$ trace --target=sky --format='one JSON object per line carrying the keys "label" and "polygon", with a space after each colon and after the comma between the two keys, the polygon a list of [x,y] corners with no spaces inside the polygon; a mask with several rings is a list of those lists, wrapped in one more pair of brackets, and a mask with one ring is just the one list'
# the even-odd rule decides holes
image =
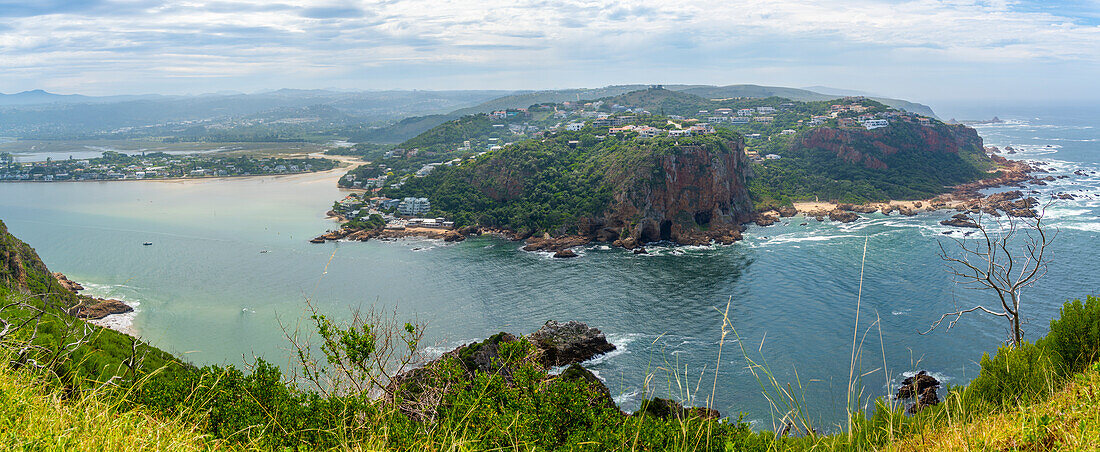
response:
{"label": "sky", "polygon": [[626,83],[755,84],[798,87],[822,85],[928,102],[952,99],[1100,100],[1100,1],[855,0],[833,1],[727,0],[601,2],[580,0],[387,0],[383,1],[273,0],[169,1],[145,0],[0,0],[0,94],[36,89],[68,94],[194,94],[224,91],[254,92],[281,88],[394,89],[538,89],[592,87]]}

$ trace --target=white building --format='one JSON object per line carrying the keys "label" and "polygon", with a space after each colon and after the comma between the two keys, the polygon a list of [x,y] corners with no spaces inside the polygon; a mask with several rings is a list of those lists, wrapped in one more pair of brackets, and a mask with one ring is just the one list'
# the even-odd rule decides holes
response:
{"label": "white building", "polygon": [[660,135],[661,129],[653,127],[646,126],[635,129],[639,136],[639,137],[646,138],[652,138],[656,137]]}
{"label": "white building", "polygon": [[573,122],[568,124],[567,123],[566,129],[569,131],[577,131],[581,130],[584,126],[586,124],[579,122]]}
{"label": "white building", "polygon": [[399,204],[397,208],[399,213],[403,215],[418,215],[426,213],[432,208],[428,198],[421,198],[405,197]]}
{"label": "white building", "polygon": [[756,109],[757,113],[762,115],[772,113],[773,113],[777,110],[773,107],[767,106],[763,106],[761,107],[757,107]]}
{"label": "white building", "polygon": [[862,122],[862,124],[866,129],[871,130],[885,127],[889,126],[889,121],[885,119],[869,119]]}

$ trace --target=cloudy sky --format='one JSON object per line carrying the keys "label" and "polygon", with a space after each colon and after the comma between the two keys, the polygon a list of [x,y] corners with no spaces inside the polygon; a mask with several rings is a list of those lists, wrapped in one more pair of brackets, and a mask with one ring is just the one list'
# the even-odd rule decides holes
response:
{"label": "cloudy sky", "polygon": [[246,92],[282,88],[401,89],[534,88],[592,87],[625,83],[749,83],[791,86],[827,85],[925,101],[951,98],[1100,99],[1100,0],[1074,1],[866,0],[825,1],[727,0],[598,2],[579,0],[476,0],[300,1],[258,0],[188,1],[127,0],[0,0],[0,93],[40,88],[55,92],[92,94],[197,93],[233,90]]}

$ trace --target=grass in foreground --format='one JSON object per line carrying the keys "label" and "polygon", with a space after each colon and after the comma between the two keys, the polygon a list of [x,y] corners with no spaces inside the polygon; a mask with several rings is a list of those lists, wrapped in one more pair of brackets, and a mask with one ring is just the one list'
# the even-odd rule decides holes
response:
{"label": "grass in foreground", "polygon": [[201,433],[197,425],[161,419],[138,410],[121,410],[112,399],[96,393],[78,393],[70,399],[64,390],[55,386],[42,385],[35,375],[3,365],[0,369],[0,449],[7,450],[140,451],[165,450],[177,450],[182,451],[215,449],[217,445]]}
{"label": "grass in foreground", "polygon": [[936,450],[1089,450],[1100,446],[1100,362],[1081,374],[1077,374],[1065,387],[1046,402],[1032,405],[1024,405],[980,418],[972,422],[954,425],[922,432],[896,444],[889,449],[901,451]]}

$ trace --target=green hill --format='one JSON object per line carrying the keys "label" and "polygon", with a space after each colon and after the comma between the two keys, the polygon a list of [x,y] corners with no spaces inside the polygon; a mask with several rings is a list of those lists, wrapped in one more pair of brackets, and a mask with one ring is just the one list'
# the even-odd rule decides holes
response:
{"label": "green hill", "polygon": [[530,232],[548,232],[555,235],[576,234],[604,241],[630,237],[638,241],[670,240],[694,244],[706,237],[714,238],[733,229],[750,213],[744,179],[746,166],[741,139],[736,133],[722,132],[708,136],[643,139],[632,136],[596,138],[590,129],[577,132],[561,132],[541,140],[526,140],[459,165],[439,167],[424,178],[409,178],[403,186],[386,192],[392,197],[423,196],[431,198],[434,210],[464,226],[472,224]]}
{"label": "green hill", "polygon": [[[514,94],[497,98],[472,107],[463,108],[444,115],[410,117],[391,125],[363,130],[353,134],[352,141],[368,141],[380,143],[400,143],[443,123],[468,115],[512,108],[524,108],[538,104],[600,99],[624,95],[628,93],[647,90],[649,85],[614,85],[596,89],[572,89],[537,91]],[[664,89],[700,97],[706,100],[740,98],[751,98],[756,99],[774,97],[806,102],[840,99],[847,96],[823,94],[801,89],[753,85],[712,86],[708,85],[663,85]],[[925,105],[897,99],[875,97],[871,99],[886,105],[929,117],[936,117],[931,108]],[[667,110],[664,114],[678,114]],[[659,106],[654,112],[660,113]]]}
{"label": "green hill", "polygon": [[873,130],[820,127],[806,130],[795,136],[784,139],[774,139],[760,146],[761,153],[775,153],[783,158],[755,164],[751,188],[754,199],[763,206],[788,203],[792,201],[820,199],[854,203],[930,198],[947,191],[953,186],[986,177],[993,164],[984,151],[983,142],[975,130],[969,127],[939,123],[928,126],[896,120],[889,126]]}
{"label": "green hill", "polygon": [[[77,386],[110,380],[114,376],[130,372],[128,379],[134,377],[135,373],[148,372],[166,367],[177,368],[183,365],[175,358],[167,353],[121,333],[89,324],[70,315],[70,309],[89,300],[64,288],[47,268],[32,248],[9,233],[5,224],[0,220],[0,307],[0,316],[6,325],[23,325],[0,339],[7,348],[19,343],[19,348],[28,350],[17,361],[28,362],[32,360],[49,366],[54,377],[60,384]],[[84,345],[69,345],[84,337]],[[72,350],[66,354],[60,350]]]}

